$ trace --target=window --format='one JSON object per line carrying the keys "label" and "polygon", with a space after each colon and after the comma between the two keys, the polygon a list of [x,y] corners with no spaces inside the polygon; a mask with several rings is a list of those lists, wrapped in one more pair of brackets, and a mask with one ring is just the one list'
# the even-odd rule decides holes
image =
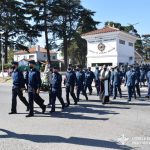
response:
{"label": "window", "polygon": [[129,57],[129,61],[132,61],[133,59],[133,57]]}
{"label": "window", "polygon": [[119,40],[119,43],[125,45],[125,41],[123,40]]}
{"label": "window", "polygon": [[133,43],[129,42],[129,46],[133,47]]}
{"label": "window", "polygon": [[103,41],[114,41],[116,39],[106,39]]}
{"label": "window", "polygon": [[29,59],[34,59],[34,55],[29,55]]}
{"label": "window", "polygon": [[105,65],[110,66],[112,66],[112,63],[92,63],[92,67],[101,66]]}
{"label": "window", "polygon": [[52,56],[52,59],[56,59],[56,57],[54,56]]}

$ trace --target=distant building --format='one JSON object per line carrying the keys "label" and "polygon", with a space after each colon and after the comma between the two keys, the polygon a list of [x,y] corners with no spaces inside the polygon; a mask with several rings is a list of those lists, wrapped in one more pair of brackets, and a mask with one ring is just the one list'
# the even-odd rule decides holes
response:
{"label": "distant building", "polygon": [[[18,62],[22,60],[35,60],[36,62],[41,61],[47,61],[47,50],[43,48],[38,45],[29,49],[29,52],[21,50],[20,50],[16,52],[15,51],[14,57],[14,61],[18,61]],[[55,61],[59,61],[57,58],[57,52],[53,50],[50,51],[51,60],[52,62]]]}
{"label": "distant building", "polygon": [[87,43],[87,66],[90,67],[101,66],[104,64],[111,65],[109,66],[124,64],[133,64],[135,61],[135,43],[138,38],[135,36],[131,34],[121,31],[119,29],[112,27],[108,26],[104,27],[104,28],[86,33],[82,35],[82,38],[86,39]]}

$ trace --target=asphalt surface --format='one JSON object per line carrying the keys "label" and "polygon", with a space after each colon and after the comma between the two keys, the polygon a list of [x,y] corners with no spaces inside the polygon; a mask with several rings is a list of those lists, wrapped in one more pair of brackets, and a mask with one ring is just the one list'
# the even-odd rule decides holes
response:
{"label": "asphalt surface", "polygon": [[[49,114],[50,108],[47,109],[45,114],[41,114],[41,110],[35,103],[35,116],[31,118],[26,118],[25,115],[27,114],[25,106],[18,99],[17,110],[18,114],[14,115],[8,115],[8,112],[10,112],[11,100],[11,86],[7,84],[0,84],[0,150],[100,150],[117,149],[115,150],[123,149],[127,150],[131,149],[144,150],[150,150],[150,101],[145,97],[147,88],[142,88],[142,98],[132,99],[132,103],[127,103],[127,98],[126,87],[122,87],[123,89],[123,98],[118,98],[115,100],[111,100],[111,103],[106,105],[102,105],[95,93],[95,88],[92,96],[89,96],[89,101],[85,101],[85,97],[81,96],[81,100],[78,105],[72,105],[61,112],[61,106],[57,100],[57,106],[56,113],[52,114]],[[41,92],[41,97],[45,100],[45,104],[48,104],[48,93]],[[63,97],[65,101],[65,92],[63,88]],[[26,99],[28,94],[24,93]],[[70,98],[72,104],[73,104],[72,98]]]}

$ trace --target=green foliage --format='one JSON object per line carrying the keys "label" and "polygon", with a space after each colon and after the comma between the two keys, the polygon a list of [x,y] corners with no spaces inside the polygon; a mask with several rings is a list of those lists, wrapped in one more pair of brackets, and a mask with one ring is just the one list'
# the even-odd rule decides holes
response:
{"label": "green foliage", "polygon": [[[81,18],[79,20],[77,29],[74,35],[73,34],[73,38],[70,43],[68,51],[69,56],[71,59],[73,64],[79,64],[83,66],[87,65],[86,64],[87,47],[87,43],[85,39],[82,39],[81,35],[84,33],[89,32],[93,30],[96,30],[97,28],[96,26],[100,23],[96,21],[91,17],[93,16],[95,12],[89,11],[91,10],[83,9],[81,12]],[[74,57],[75,56],[77,57]]]}
{"label": "green foliage", "polygon": [[22,1],[18,0],[1,0],[0,3],[0,27],[3,32],[3,43],[5,55],[5,63],[7,63],[8,53],[8,47],[10,47],[11,48],[15,46],[17,50],[18,49],[22,48],[26,50],[28,49],[24,44],[28,41],[32,43],[34,40],[34,38],[38,36],[36,31],[33,29],[31,24],[30,21],[32,19],[31,16],[26,15],[26,9],[24,9],[24,4]]}
{"label": "green foliage", "polygon": [[[140,36],[137,31],[134,27],[135,26],[130,24],[127,26],[123,26],[119,23],[118,23],[111,21],[107,21],[106,23],[105,21],[105,26],[109,25],[109,26],[117,28],[122,31],[130,33],[131,32],[132,32],[137,36],[140,38]],[[135,48],[139,53],[143,54],[143,49],[142,40],[137,40],[135,44]]]}

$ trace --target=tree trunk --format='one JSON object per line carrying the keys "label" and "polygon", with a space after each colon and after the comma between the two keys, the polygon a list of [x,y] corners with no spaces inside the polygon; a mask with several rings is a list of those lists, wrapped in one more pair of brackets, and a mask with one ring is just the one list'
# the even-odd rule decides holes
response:
{"label": "tree trunk", "polygon": [[65,69],[67,69],[68,63],[68,59],[67,46],[68,48],[67,42],[67,38],[64,34],[63,41],[63,45],[64,55],[64,59]]}
{"label": "tree trunk", "polygon": [[4,50],[3,50],[5,54],[4,57],[4,62],[6,65],[8,61],[7,57],[8,59],[8,34],[6,30],[5,34],[5,38],[4,47],[3,45]]}
{"label": "tree trunk", "polygon": [[44,22],[45,30],[45,39],[46,45],[47,55],[47,59],[49,66],[51,62],[49,47],[48,38],[48,34],[47,21],[47,12],[46,5],[46,1],[44,1],[44,14],[45,18]]}

